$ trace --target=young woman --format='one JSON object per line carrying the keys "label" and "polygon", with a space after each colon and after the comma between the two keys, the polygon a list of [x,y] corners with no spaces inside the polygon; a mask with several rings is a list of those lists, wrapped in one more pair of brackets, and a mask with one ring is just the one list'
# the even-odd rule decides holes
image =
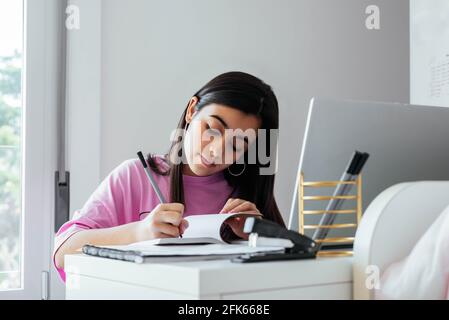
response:
{"label": "young woman", "polygon": [[[273,160],[267,163],[258,160],[251,161],[250,152],[258,149],[262,141],[265,150],[271,150],[270,146],[278,142],[270,140],[271,134],[265,133],[263,141],[257,133],[263,130],[277,130],[279,121],[277,99],[270,86],[254,76],[240,72],[229,72],[220,75],[210,81],[191,98],[178,124],[178,135],[165,156],[149,154],[147,160],[157,183],[168,202],[161,205],[138,159],[127,160],[112,171],[90,197],[81,210],[76,211],[72,220],[64,224],[57,233],[55,241],[54,263],[64,281],[64,255],[73,253],[86,244],[101,245],[119,245],[165,237],[178,237],[189,227],[184,217],[196,214],[240,212],[261,212],[265,218],[285,226],[273,194],[275,174],[262,174],[263,169],[273,165]],[[242,231],[245,218],[235,218],[228,221],[224,236],[230,239],[248,238]],[[255,135],[242,135],[241,132],[255,132]],[[206,134],[213,139],[199,139]],[[225,134],[231,130],[236,134]]]}

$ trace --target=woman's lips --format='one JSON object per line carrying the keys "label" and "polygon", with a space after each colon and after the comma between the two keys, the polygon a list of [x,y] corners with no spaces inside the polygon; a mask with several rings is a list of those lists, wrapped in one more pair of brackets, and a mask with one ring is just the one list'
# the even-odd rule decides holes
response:
{"label": "woman's lips", "polygon": [[215,165],[214,163],[210,162],[204,157],[201,155],[200,154],[201,161],[203,165],[209,168],[214,167]]}

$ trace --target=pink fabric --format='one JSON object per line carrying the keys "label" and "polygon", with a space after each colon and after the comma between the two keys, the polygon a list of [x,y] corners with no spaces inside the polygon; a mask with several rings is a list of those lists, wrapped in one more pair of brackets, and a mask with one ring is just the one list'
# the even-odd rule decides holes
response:
{"label": "pink fabric", "polygon": [[[54,258],[56,252],[63,243],[74,234],[80,231],[88,229],[107,228],[125,224],[143,219],[148,214],[138,215],[142,212],[151,212],[159,203],[158,197],[154,191],[139,159],[131,159],[124,162],[117,167],[106,177],[80,210],[75,211],[73,218],[62,226],[56,234],[53,258],[53,262],[63,281],[65,281],[65,271],[57,266]],[[212,175],[202,177],[183,175],[183,181],[185,202],[184,217],[197,214],[218,214],[228,199],[234,195],[233,189],[224,178],[223,171]],[[169,200],[169,177],[152,173],[167,202]],[[158,165],[167,168],[160,155],[157,159]]]}
{"label": "pink fabric", "polygon": [[382,275],[380,283],[380,289],[376,292],[375,299],[449,299],[449,207],[447,207],[421,238],[417,243],[409,255],[404,259],[389,266]]}

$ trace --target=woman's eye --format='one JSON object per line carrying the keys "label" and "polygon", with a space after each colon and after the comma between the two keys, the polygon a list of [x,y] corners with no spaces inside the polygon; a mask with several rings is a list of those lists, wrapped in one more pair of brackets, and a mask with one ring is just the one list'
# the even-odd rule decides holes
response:
{"label": "woman's eye", "polygon": [[206,130],[208,130],[208,133],[214,135],[219,135],[221,134],[220,130],[212,128],[211,128],[209,124],[206,124]]}

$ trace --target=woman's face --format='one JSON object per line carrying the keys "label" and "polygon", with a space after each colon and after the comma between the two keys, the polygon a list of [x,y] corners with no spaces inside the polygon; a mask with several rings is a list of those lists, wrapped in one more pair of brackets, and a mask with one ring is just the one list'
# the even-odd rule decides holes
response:
{"label": "woman's face", "polygon": [[261,125],[261,118],[254,115],[248,114],[228,106],[217,104],[211,104],[204,107],[199,111],[194,110],[198,100],[195,96],[190,101],[186,116],[186,120],[189,126],[184,139],[184,149],[188,164],[184,166],[184,173],[190,175],[205,176],[210,175],[225,169],[238,160],[248,149],[250,145],[256,141],[257,131]]}

